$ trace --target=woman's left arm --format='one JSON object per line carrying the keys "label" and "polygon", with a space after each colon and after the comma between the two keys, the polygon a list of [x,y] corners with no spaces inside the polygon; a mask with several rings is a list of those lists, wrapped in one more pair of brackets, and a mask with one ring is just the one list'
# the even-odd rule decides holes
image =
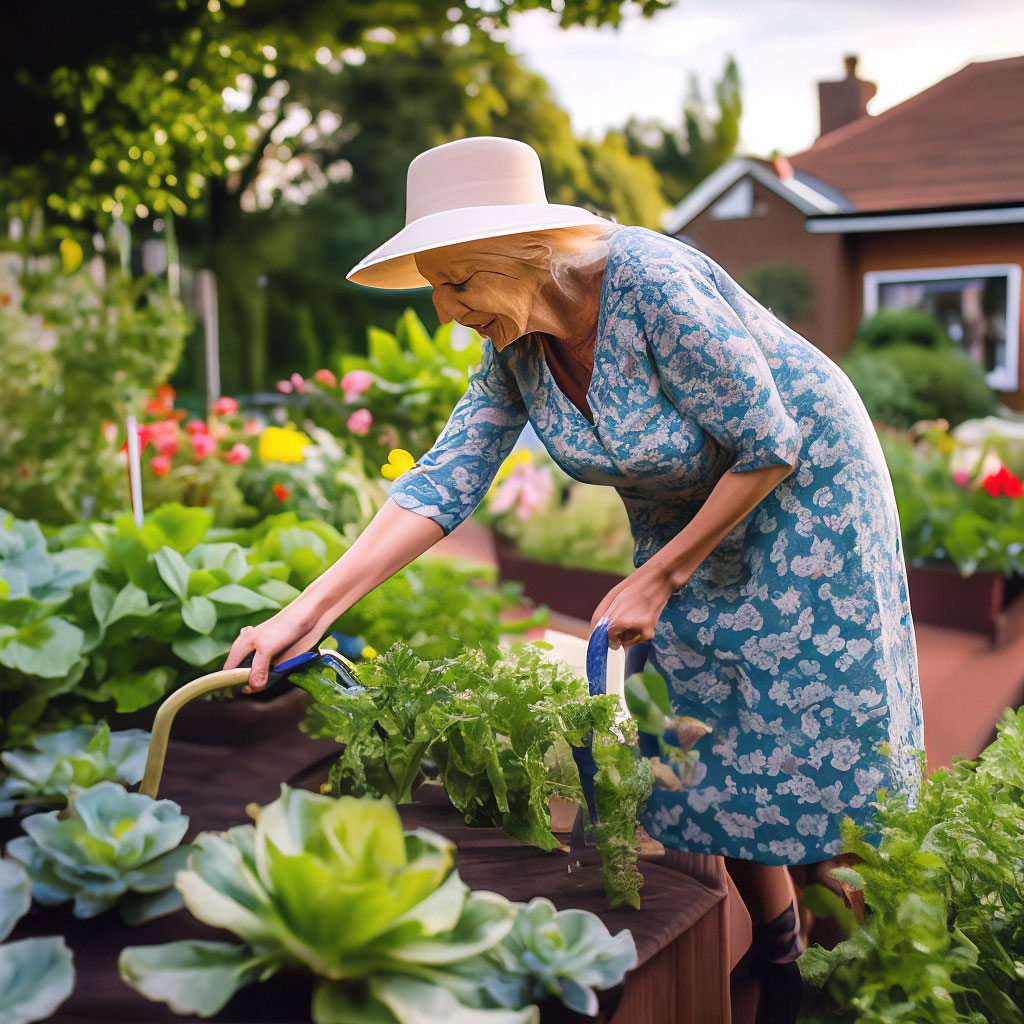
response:
{"label": "woman's left arm", "polygon": [[725,472],[721,477],[700,509],[689,523],[643,565],[610,591],[602,601],[592,617],[591,630],[606,616],[609,620],[609,643],[613,649],[653,638],[655,626],[671,595],[686,584],[696,569],[726,535],[754,509],[779,483],[794,471],[794,466],[771,465],[738,473]]}

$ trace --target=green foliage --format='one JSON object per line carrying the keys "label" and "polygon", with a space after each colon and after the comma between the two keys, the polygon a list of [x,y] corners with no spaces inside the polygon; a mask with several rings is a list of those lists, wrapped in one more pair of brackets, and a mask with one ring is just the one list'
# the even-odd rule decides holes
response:
{"label": "green foliage", "polygon": [[[540,1016],[529,1002],[536,992],[555,987],[572,999],[619,981],[636,958],[628,932],[612,939],[594,915],[543,915],[543,908],[514,904],[493,893],[470,892],[455,870],[455,844],[425,829],[405,833],[391,801],[343,797],[338,800],[282,786],[280,798],[264,808],[249,807],[256,823],[198,836],[194,853],[176,882],[190,912],[204,923],[233,932],[243,944],[185,940],[158,946],[125,948],[118,961],[121,978],[151,999],[166,1001],[175,1012],[213,1016],[240,987],[290,966],[310,971],[316,980],[310,1013],[315,1024],[358,1024],[370,1021],[393,1024],[449,1019],[471,1024],[536,1024]],[[519,947],[537,951],[536,970],[517,963],[508,968],[522,974],[522,985],[503,984],[508,975],[500,971]],[[497,947],[516,928],[508,948]],[[564,962],[569,943],[576,962]]]}
{"label": "green foliage", "polygon": [[665,197],[672,204],[677,203],[710,174],[732,157],[738,143],[742,106],[739,72],[734,59],[729,57],[723,70],[722,77],[714,86],[714,96],[717,107],[717,119],[712,120],[706,111],[697,73],[691,73],[688,91],[679,125],[669,127],[657,121],[632,118],[626,123],[625,134],[630,153],[647,157],[660,176]]}
{"label": "green foliage", "polygon": [[811,317],[815,293],[813,277],[805,267],[794,264],[779,262],[759,265],[748,271],[740,281],[741,285],[763,305],[788,325]]}
{"label": "green foliage", "polygon": [[[345,444],[362,454],[366,474],[379,479],[380,468],[393,448],[401,447],[418,456],[430,448],[445,425],[453,409],[466,390],[470,372],[481,361],[481,338],[473,331],[468,344],[456,349],[451,341],[456,325],[452,322],[439,327],[432,336],[412,309],[408,307],[398,319],[394,335],[373,326],[368,331],[368,357],[349,355],[340,358],[338,375],[304,383],[306,414],[314,424],[343,439]],[[349,417],[357,410],[369,410],[373,419],[369,434],[357,436],[347,427]],[[369,387],[352,389],[348,383],[361,375]]]}
{"label": "green foliage", "polygon": [[926,312],[916,309],[881,309],[873,315],[862,320],[855,335],[855,345],[869,349],[881,349],[896,345],[912,345],[931,350],[956,349],[954,345],[940,322]]}
{"label": "green foliage", "polygon": [[7,846],[7,855],[24,866],[32,882],[33,897],[43,905],[56,905],[73,899],[75,917],[92,918],[116,905],[125,923],[136,923],[177,910],[182,902],[172,887],[176,871],[183,867],[189,848],[179,846],[189,823],[176,803],[126,791],[120,784],[105,780],[88,788],[71,787],[66,812],[52,811],[29,816],[21,823],[27,835],[12,839]]}
{"label": "green foliage", "polygon": [[0,265],[0,359],[5,371],[0,381],[0,406],[4,411],[4,429],[0,434],[0,477],[5,481],[4,506],[18,515],[56,524],[71,522],[91,514],[91,509],[124,503],[124,469],[102,438],[103,421],[123,423],[125,414],[168,377],[177,364],[189,323],[181,305],[149,278],[135,279],[109,268],[105,285],[96,285],[90,271],[14,273],[11,264]]}
{"label": "green foliage", "polygon": [[940,425],[928,429],[915,442],[890,431],[881,431],[879,437],[893,485],[899,515],[903,548],[907,561],[914,564],[931,561],[950,562],[964,575],[982,571],[1024,574],[1024,498],[990,493],[984,483],[994,487],[993,474],[976,471],[978,480],[965,468],[961,483],[955,475],[955,464],[962,461],[962,450]]}
{"label": "green foliage", "polygon": [[[224,658],[242,626],[261,621],[285,605],[346,550],[342,538],[325,523],[300,521],[292,512],[268,518],[249,531],[211,531],[211,511],[170,504],[147,515],[140,529],[128,515],[111,523],[87,522],[55,531],[49,541],[52,559],[43,551],[38,526],[3,516],[0,551],[21,541],[28,545],[18,558],[0,561],[0,575],[11,591],[0,603],[0,691],[7,744],[25,743],[35,731],[50,731],[93,720],[99,714],[136,711],[161,700],[167,692]],[[53,566],[70,574],[54,580]]]}
{"label": "green foliage", "polygon": [[6,751],[0,754],[7,776],[0,784],[0,816],[12,814],[18,804],[65,803],[71,786],[86,788],[106,779],[133,785],[139,782],[143,775],[150,736],[147,731],[135,729],[111,733],[105,722],[95,727],[84,726],[49,735],[35,737],[28,749]]}
{"label": "green foliage", "polygon": [[904,796],[879,789],[876,819],[880,840],[877,850],[864,840],[867,830],[847,819],[841,824],[845,851],[859,854],[864,863],[832,871],[835,876],[863,890],[866,907],[865,923],[831,951],[813,946],[798,961],[805,982],[812,988],[802,1023],[863,1024],[933,1021],[939,1024],[980,1024],[985,1021],[1019,1024],[1024,1020],[1024,891],[1024,709],[1006,709],[997,728],[997,739],[974,761],[959,760],[925,778],[915,807],[911,810]]}
{"label": "green foliage", "polygon": [[311,669],[293,678],[315,698],[306,728],[313,736],[331,736],[346,745],[329,778],[333,793],[386,795],[401,803],[408,800],[428,761],[439,775],[454,806],[473,827],[501,827],[513,837],[550,851],[560,845],[551,832],[549,797],[583,800],[578,775],[561,774],[557,783],[547,774],[546,757],[560,740],[578,746],[593,729],[599,772],[595,783],[601,820],[597,834],[610,901],[638,904],[637,813],[650,792],[649,768],[612,730],[619,700],[613,695],[591,697],[585,681],[530,646],[518,645],[505,653],[491,647],[431,661],[418,658],[404,644],[396,644],[384,654],[353,669],[360,690],[347,689],[328,669]]}
{"label": "green foliage", "polygon": [[928,348],[915,343],[896,342],[877,349],[854,345],[840,364],[857,389],[872,419],[896,428],[907,429],[920,420],[944,418],[953,426],[967,419],[995,413],[999,407],[996,398],[986,382],[982,369],[967,356],[954,348]]}
{"label": "green foliage", "polygon": [[522,587],[515,583],[495,584],[493,569],[433,558],[421,558],[372,591],[341,616],[336,625],[341,632],[361,637],[373,648],[382,652],[400,638],[419,658],[431,659],[455,656],[465,649],[495,645],[502,634],[519,633],[547,622],[547,609],[542,607],[530,615],[513,619],[504,618],[503,614],[520,605]]}

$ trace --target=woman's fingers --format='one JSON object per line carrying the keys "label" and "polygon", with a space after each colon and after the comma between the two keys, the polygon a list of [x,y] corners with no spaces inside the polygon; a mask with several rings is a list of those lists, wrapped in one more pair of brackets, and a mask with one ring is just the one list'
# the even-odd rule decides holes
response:
{"label": "woman's fingers", "polygon": [[245,626],[240,632],[230,649],[222,670],[229,670],[237,667],[244,658],[255,650],[255,627]]}

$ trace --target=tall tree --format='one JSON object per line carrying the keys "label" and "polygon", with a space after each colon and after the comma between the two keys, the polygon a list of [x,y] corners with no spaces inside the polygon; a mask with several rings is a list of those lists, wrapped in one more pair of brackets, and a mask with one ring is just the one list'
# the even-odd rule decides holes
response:
{"label": "tall tree", "polygon": [[656,120],[631,118],[624,129],[628,149],[632,154],[646,156],[660,175],[664,194],[671,203],[677,203],[692,189],[733,155],[739,140],[742,101],[739,72],[734,59],[730,56],[727,60],[721,79],[714,85],[715,111],[713,116],[707,111],[698,77],[692,72],[679,126],[673,127]]}

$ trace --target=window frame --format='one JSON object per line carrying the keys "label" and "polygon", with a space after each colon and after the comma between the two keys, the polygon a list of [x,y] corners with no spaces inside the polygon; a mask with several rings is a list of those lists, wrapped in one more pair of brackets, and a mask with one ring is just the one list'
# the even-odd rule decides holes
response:
{"label": "window frame", "polygon": [[986,372],[986,381],[993,390],[1004,392],[1016,392],[1019,388],[1021,287],[1023,270],[1019,264],[1004,263],[1000,264],[978,264],[889,270],[865,271],[863,279],[863,303],[865,316],[874,315],[881,307],[879,303],[880,285],[895,283],[915,283],[976,277],[1003,277],[1007,278],[1005,364]]}

